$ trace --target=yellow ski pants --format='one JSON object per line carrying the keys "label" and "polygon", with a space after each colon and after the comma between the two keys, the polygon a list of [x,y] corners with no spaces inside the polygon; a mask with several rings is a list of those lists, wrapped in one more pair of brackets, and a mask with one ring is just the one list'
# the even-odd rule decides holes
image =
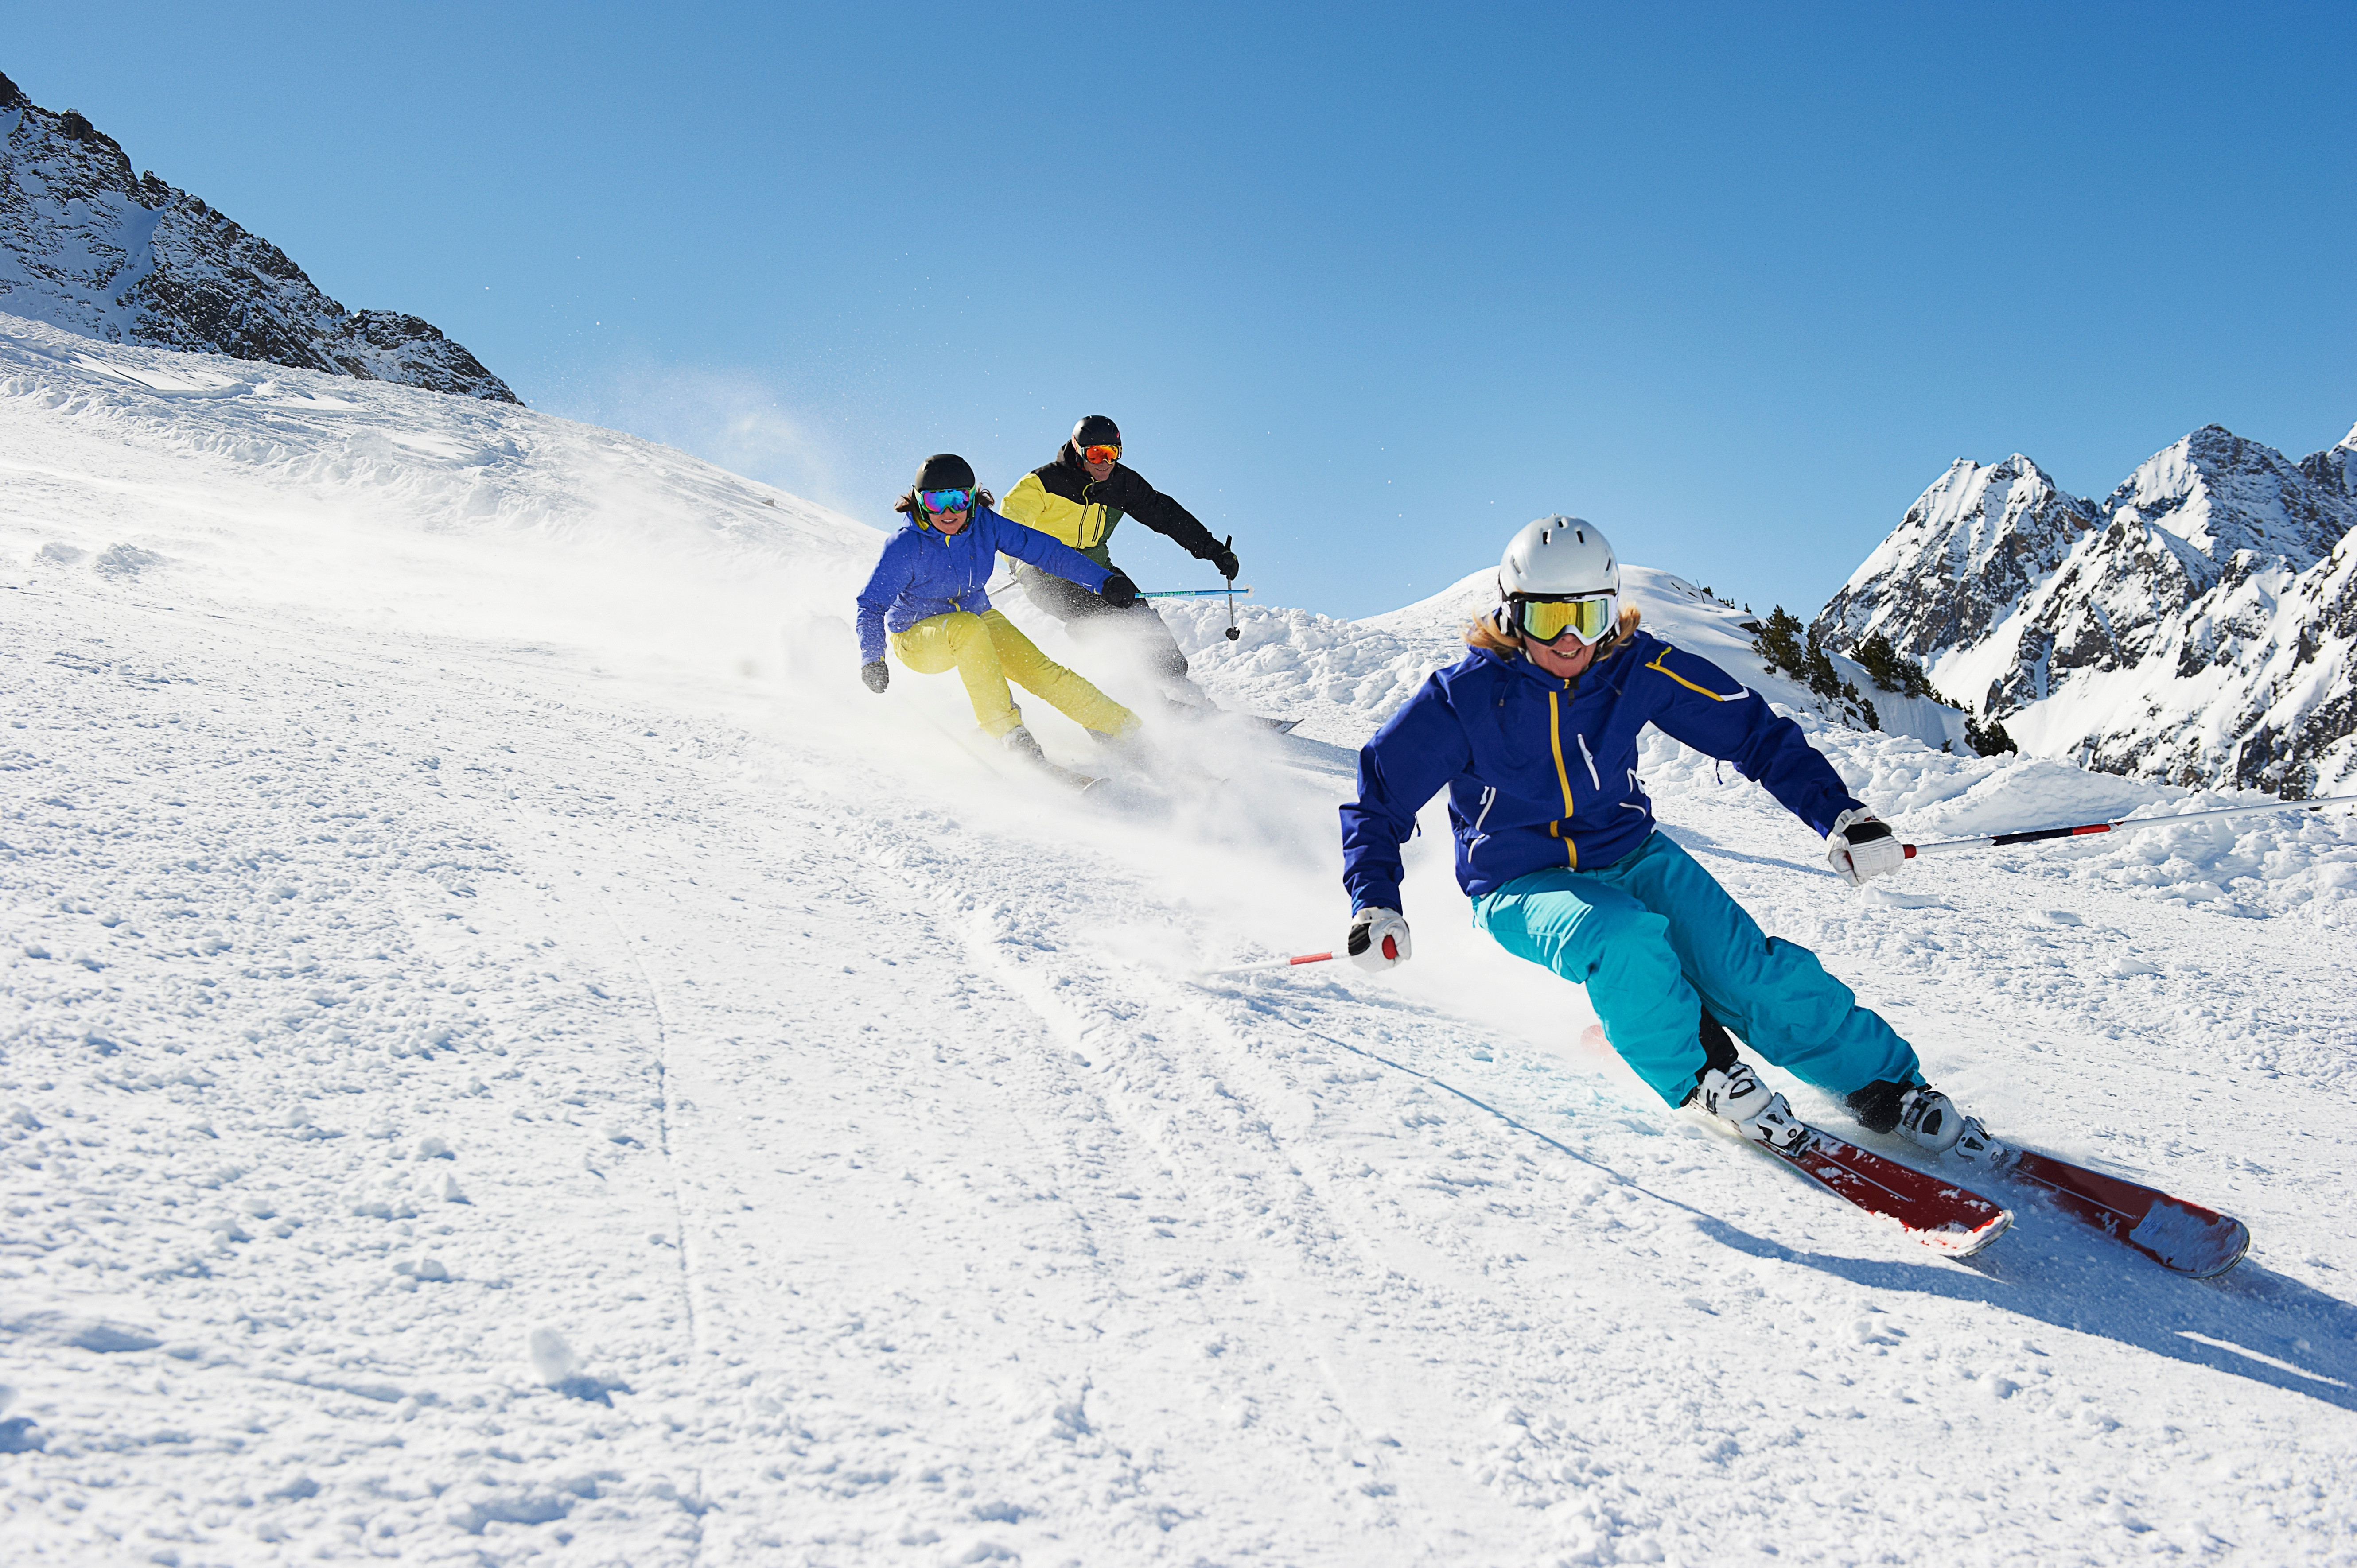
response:
{"label": "yellow ski pants", "polygon": [[1074,672],[1052,661],[997,610],[980,613],[954,612],[929,618],[888,637],[891,647],[905,666],[921,674],[942,673],[954,667],[962,677],[978,723],[992,738],[1003,736],[1023,722],[1007,686],[1009,680],[1039,696],[1088,730],[1119,736],[1139,726],[1135,716]]}

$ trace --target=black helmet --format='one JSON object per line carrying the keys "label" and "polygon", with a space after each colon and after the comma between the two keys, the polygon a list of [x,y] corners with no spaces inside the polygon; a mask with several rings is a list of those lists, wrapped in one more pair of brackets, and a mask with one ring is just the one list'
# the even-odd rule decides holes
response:
{"label": "black helmet", "polygon": [[1075,450],[1085,449],[1088,446],[1103,444],[1119,446],[1122,442],[1122,435],[1117,425],[1108,415],[1092,414],[1080,419],[1074,429],[1071,439]]}
{"label": "black helmet", "polygon": [[958,455],[944,453],[928,456],[920,466],[910,492],[953,489],[973,489],[976,483],[976,475],[968,461]]}

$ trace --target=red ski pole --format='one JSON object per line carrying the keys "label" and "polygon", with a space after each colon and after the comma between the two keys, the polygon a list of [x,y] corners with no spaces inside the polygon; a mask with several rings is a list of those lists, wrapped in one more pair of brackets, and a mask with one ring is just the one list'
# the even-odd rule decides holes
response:
{"label": "red ski pole", "polygon": [[1222,969],[1198,971],[1199,978],[1210,978],[1287,970],[1297,966],[1331,961],[1338,956],[1336,952],[1330,951],[1299,955],[1270,961]]}
{"label": "red ski pole", "polygon": [[2357,802],[2357,795],[2340,796],[2216,809],[2171,816],[2138,819],[2117,819],[2093,823],[2041,828],[1999,834],[1904,844],[1903,853],[1908,859],[1932,853],[2009,845],[2116,832],[2135,832],[2196,822],[2282,811],[2313,809],[2334,803]]}

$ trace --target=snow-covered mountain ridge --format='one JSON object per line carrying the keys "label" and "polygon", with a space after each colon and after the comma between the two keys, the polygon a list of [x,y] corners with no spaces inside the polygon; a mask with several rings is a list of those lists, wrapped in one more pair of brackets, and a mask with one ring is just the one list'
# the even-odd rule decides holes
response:
{"label": "snow-covered mountain ridge", "polygon": [[[1050,795],[979,746],[953,677],[858,683],[848,605],[883,535],[671,450],[521,408],[88,338],[0,317],[0,1532],[11,1563],[260,1564],[368,1556],[489,1565],[1428,1564],[1913,1561],[2018,1562],[2332,1562],[2357,1534],[2357,1245],[2347,1230],[2356,1034],[2341,996],[2357,902],[2357,822],[2322,812],[1918,864],[1860,897],[1834,882],[1813,836],[1727,768],[1656,743],[1642,768],[1668,828],[1778,937],[1804,941],[1921,1047],[1943,1084],[2006,1129],[2237,1211],[2258,1238],[2251,1261],[2214,1287],[2164,1275],[2029,1197],[1996,1250],[1957,1265],[1887,1232],[1643,1090],[1587,1037],[1584,996],[1469,929],[1437,811],[1405,850],[1416,961],[1379,978],[1334,963],[1248,984],[1200,984],[1193,969],[1332,946],[1344,922],[1335,824],[1357,743],[1448,645],[1449,605],[1351,624],[1262,606],[1230,645],[1218,605],[1173,618],[1222,701],[1308,714],[1325,739],[1149,719],[1207,779]],[[1860,794],[1918,837],[2205,803],[2166,785],[1841,729],[1795,714]],[[1127,692],[1130,680],[1012,595],[1007,606],[1055,656]],[[1715,613],[1655,581],[1647,613],[1699,646]],[[1088,743],[1032,704],[1045,744],[1076,761]]]}
{"label": "snow-covered mountain ridge", "polygon": [[2065,495],[2033,461],[2018,454],[1991,467],[1961,458],[1923,493],[1816,618],[1826,641],[1854,649],[1878,632],[1922,663],[1942,691],[2004,721],[2016,741],[2035,754],[2080,757],[2093,768],[2190,784],[2225,783],[2293,795],[2333,793],[2357,781],[2357,435],[2299,462],[2212,424],[2148,458],[2101,503]]}
{"label": "snow-covered mountain ridge", "polygon": [[351,311],[321,292],[281,250],[150,172],[137,175],[119,145],[78,113],[42,110],[4,75],[0,75],[0,310],[107,341],[139,343],[257,360],[497,401],[517,402],[511,391],[461,346],[419,317],[389,311]]}

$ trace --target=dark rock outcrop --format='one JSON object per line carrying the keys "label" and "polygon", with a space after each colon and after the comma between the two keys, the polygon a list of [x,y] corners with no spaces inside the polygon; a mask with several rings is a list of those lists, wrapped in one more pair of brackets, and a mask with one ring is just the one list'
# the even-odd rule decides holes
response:
{"label": "dark rock outcrop", "polygon": [[320,291],[282,250],[151,173],[136,174],[121,146],[76,111],[53,113],[34,104],[5,75],[0,75],[0,308],[97,338],[211,353],[511,403],[521,401],[464,348],[416,317],[383,311],[351,311]]}

